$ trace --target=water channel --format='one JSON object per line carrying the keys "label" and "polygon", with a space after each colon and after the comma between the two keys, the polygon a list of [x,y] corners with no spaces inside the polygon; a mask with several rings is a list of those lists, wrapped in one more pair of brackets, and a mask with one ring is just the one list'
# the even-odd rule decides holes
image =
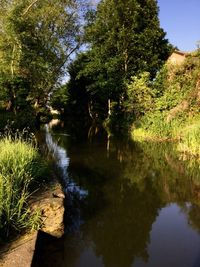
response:
{"label": "water channel", "polygon": [[53,239],[43,246],[41,263],[36,266],[75,267],[200,267],[200,162],[193,160],[188,161],[185,156],[176,152],[176,144],[137,143],[127,139],[110,137],[96,129],[90,130],[89,134],[80,128],[75,132],[61,124],[54,126],[50,124],[42,132],[45,144],[53,155],[61,172],[66,190],[71,199],[71,204],[66,207],[66,233],[63,238],[57,240]]}

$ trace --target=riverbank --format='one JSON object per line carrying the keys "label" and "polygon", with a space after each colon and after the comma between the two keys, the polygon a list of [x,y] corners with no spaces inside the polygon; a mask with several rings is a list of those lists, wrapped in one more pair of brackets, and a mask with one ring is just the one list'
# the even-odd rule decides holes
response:
{"label": "riverbank", "polygon": [[54,238],[60,238],[64,233],[64,226],[63,222],[64,212],[64,197],[61,186],[57,183],[52,186],[45,189],[32,196],[29,202],[29,206],[33,209],[39,209],[41,212],[41,221],[40,230],[33,230],[19,236],[10,242],[0,246],[0,267],[9,267],[13,266],[18,267],[25,267],[32,266],[33,259],[37,249],[37,243],[40,238],[41,233],[44,233],[48,236]]}
{"label": "riverbank", "polygon": [[[141,142],[145,141],[154,142],[172,142],[176,144],[177,150],[178,152],[186,154],[189,156],[196,157],[200,157],[200,149],[199,145],[200,135],[200,126],[199,119],[200,118],[196,117],[189,121],[190,120],[188,120],[183,123],[181,123],[175,127],[169,125],[167,134],[161,134],[157,133],[157,134],[153,131],[151,131],[151,126],[147,129],[141,128],[143,127],[139,128],[132,129],[131,134],[132,139],[135,141]],[[164,129],[160,128],[160,132]]]}
{"label": "riverbank", "polygon": [[37,244],[37,239],[40,238],[40,233],[44,233],[49,236],[55,238],[60,238],[64,233],[64,211],[65,213],[64,203],[65,195],[58,179],[57,174],[54,169],[54,164],[51,159],[49,163],[42,156],[43,152],[46,154],[42,145],[36,141],[35,136],[24,131],[7,134],[1,137],[0,142],[0,197],[1,201],[0,210],[0,266],[6,267],[15,266],[26,267],[31,266]]}

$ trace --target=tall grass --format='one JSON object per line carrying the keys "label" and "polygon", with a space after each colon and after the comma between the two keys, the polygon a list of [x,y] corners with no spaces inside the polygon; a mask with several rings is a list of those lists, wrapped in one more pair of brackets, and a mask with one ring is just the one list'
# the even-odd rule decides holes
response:
{"label": "tall grass", "polygon": [[142,118],[136,127],[132,129],[131,134],[133,138],[141,141],[144,140],[166,140],[175,139],[179,138],[179,133],[182,122],[180,119],[175,119],[171,121],[167,122],[166,117],[166,115],[161,113],[162,112],[153,112],[155,113],[150,113]]}
{"label": "tall grass", "polygon": [[0,235],[4,237],[9,235],[11,231],[19,231],[25,228],[34,228],[38,223],[39,217],[37,213],[34,214],[30,212],[30,209],[27,202],[30,195],[30,185],[32,181],[40,176],[44,169],[42,162],[37,150],[34,145],[27,141],[24,141],[20,138],[12,138],[8,136],[0,139]]}
{"label": "tall grass", "polygon": [[195,156],[196,156],[200,157],[200,125],[198,121],[197,123],[189,126],[184,129],[183,130],[182,137],[180,142],[178,145],[178,150],[181,152]]}
{"label": "tall grass", "polygon": [[177,142],[177,150],[182,153],[189,156],[194,156],[200,158],[200,130],[199,115],[190,118],[189,117],[184,119],[178,117],[167,123],[164,117],[159,118],[155,116],[152,120],[147,122],[143,120],[138,127],[133,128],[131,132],[132,137],[135,141],[139,141],[141,142],[146,140],[153,141],[158,141],[173,140]]}

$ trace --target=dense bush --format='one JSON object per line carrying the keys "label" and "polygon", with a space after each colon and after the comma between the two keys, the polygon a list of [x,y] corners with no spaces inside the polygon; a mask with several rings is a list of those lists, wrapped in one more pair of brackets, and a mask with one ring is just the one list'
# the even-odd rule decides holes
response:
{"label": "dense bush", "polygon": [[11,112],[7,112],[4,110],[0,110],[0,131],[5,130],[3,129],[7,128],[15,130],[18,129],[23,130],[23,129],[28,127],[32,129],[33,130],[36,126],[36,119],[34,114],[30,110],[25,110],[15,114]]}
{"label": "dense bush", "polygon": [[[150,108],[146,110],[145,114],[139,118],[137,123],[134,123],[133,132],[137,135],[143,132],[148,132],[150,136],[161,138],[172,138],[186,140],[192,140],[189,136],[197,136],[196,131],[193,135],[193,130],[199,127],[191,127],[186,131],[182,130],[186,128],[192,123],[198,125],[198,118],[200,99],[199,91],[200,89],[200,77],[199,73],[200,63],[200,50],[187,56],[183,64],[179,65],[169,65],[168,62],[157,75],[156,79],[151,84],[153,100],[152,98],[153,105],[150,105]],[[144,85],[148,82],[144,81],[140,86],[141,89],[140,94],[144,94]],[[143,99],[142,106],[149,105],[149,99]]]}
{"label": "dense bush", "polygon": [[140,75],[141,76],[136,76],[132,77],[132,81],[127,85],[127,99],[126,103],[127,109],[128,112],[134,114],[136,118],[137,118],[149,111],[153,109],[154,104],[154,100],[153,99],[154,93],[151,87],[150,78],[150,73],[146,72],[145,72]]}

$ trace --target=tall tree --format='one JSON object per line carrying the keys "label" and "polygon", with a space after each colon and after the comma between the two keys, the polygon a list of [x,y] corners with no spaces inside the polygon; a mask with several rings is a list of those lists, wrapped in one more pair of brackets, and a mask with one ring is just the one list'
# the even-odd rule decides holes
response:
{"label": "tall tree", "polygon": [[156,0],[102,0],[97,7],[97,11],[90,11],[88,14],[88,24],[86,28],[86,33],[85,38],[89,45],[89,62],[83,71],[87,75],[93,74],[95,81],[90,87],[90,91],[95,91],[105,96],[105,102],[110,99],[115,102],[117,102],[119,107],[126,97],[126,91],[125,82],[130,80],[130,77],[146,71],[150,73],[151,80],[168,56],[171,48],[160,25],[158,17],[158,8]]}
{"label": "tall tree", "polygon": [[[10,106],[16,106],[17,93],[25,86],[19,83],[19,79],[27,81],[30,86],[26,86],[27,91],[24,97],[37,106],[44,103],[47,99],[50,91],[63,73],[63,68],[70,56],[78,46],[78,38],[80,29],[78,15],[78,0],[13,0],[11,1],[1,0],[2,8],[0,15],[0,54],[1,60],[0,69],[1,77],[4,77],[1,89],[6,91]],[[18,81],[17,85],[15,80]]]}

